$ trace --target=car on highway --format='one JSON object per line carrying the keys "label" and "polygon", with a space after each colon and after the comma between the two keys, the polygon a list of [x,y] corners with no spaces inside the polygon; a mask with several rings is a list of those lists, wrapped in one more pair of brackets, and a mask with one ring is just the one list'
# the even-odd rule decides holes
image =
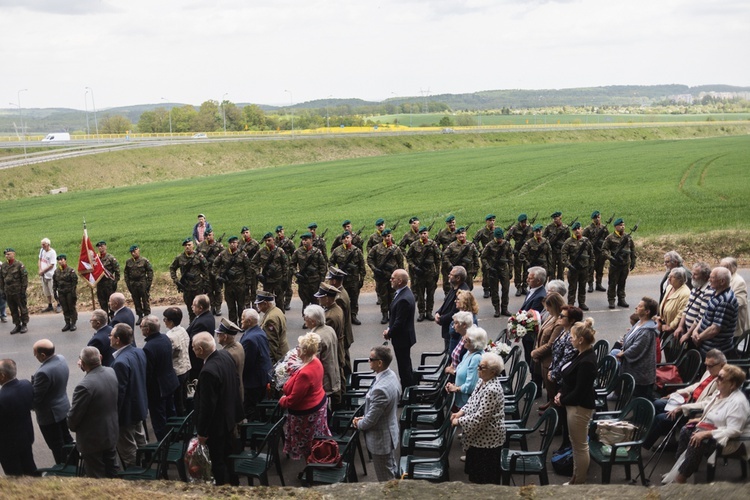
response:
{"label": "car on highway", "polygon": [[197,133],[193,135],[192,138],[197,139],[203,139],[207,138],[207,134],[205,133]]}
{"label": "car on highway", "polygon": [[61,132],[62,133],[51,133],[41,140],[41,142],[63,142],[71,140],[70,134]]}

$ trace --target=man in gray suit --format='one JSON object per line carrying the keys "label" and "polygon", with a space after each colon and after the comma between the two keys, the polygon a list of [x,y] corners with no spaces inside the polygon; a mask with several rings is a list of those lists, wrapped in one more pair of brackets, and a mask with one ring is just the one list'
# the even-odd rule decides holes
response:
{"label": "man in gray suit", "polygon": [[400,395],[400,384],[397,376],[389,367],[393,357],[391,350],[386,346],[377,346],[370,351],[369,360],[370,367],[377,375],[365,399],[365,410],[363,416],[354,419],[354,426],[364,432],[367,447],[372,455],[375,470],[378,481],[386,481],[395,479],[397,470],[395,452],[399,442],[399,428],[397,412],[397,406]]}
{"label": "man in gray suit", "polygon": [[43,339],[36,342],[33,346],[33,354],[41,365],[32,377],[33,393],[33,407],[35,411],[38,424],[46,443],[52,452],[56,463],[64,462],[63,445],[74,442],[67,426],[66,417],[70,408],[70,404],[67,394],[67,386],[69,375],[69,369],[63,356],[55,354],[55,346],[49,339]]}
{"label": "man in gray suit", "polygon": [[67,417],[70,430],[76,432],[76,446],[83,460],[86,477],[113,478],[117,476],[116,455],[116,448],[119,430],[117,409],[118,381],[113,368],[101,366],[101,355],[96,347],[85,347],[81,352],[78,365],[86,374],[74,391],[70,410]]}

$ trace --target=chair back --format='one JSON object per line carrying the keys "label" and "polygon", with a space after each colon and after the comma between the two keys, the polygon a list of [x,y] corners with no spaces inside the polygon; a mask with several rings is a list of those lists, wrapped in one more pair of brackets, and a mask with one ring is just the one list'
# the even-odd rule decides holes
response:
{"label": "chair back", "polygon": [[521,358],[521,347],[519,344],[515,344],[511,349],[504,363],[506,372],[508,372],[514,368]]}
{"label": "chair back", "polygon": [[635,425],[636,429],[633,436],[632,441],[641,444],[645,439],[652,426],[655,414],[655,408],[651,401],[647,399],[639,397],[632,400],[622,411],[620,420],[625,420]]}
{"label": "chair back", "polygon": [[519,427],[524,428],[526,427],[528,419],[530,415],[537,392],[537,387],[535,383],[530,381],[524,386],[519,395],[518,409],[519,417],[518,423]]}
{"label": "chair back", "polygon": [[558,413],[552,408],[548,408],[538,420],[532,432],[535,433],[539,431],[541,436],[539,450],[542,455],[542,463],[546,463],[546,457],[550,446],[554,438],[558,423]]}
{"label": "chair back", "polygon": [[528,366],[524,360],[522,360],[515,363],[506,383],[503,384],[503,389],[506,396],[514,396],[517,400],[526,380],[528,370]]}
{"label": "chair back", "polygon": [[613,390],[616,390],[619,397],[614,403],[613,411],[620,411],[630,403],[636,384],[633,376],[628,373],[623,373],[616,377]]}
{"label": "chair back", "polygon": [[258,448],[260,454],[265,447],[266,456],[266,460],[264,469],[267,471],[276,460],[278,453],[280,437],[282,433],[284,423],[286,419],[286,415],[283,415],[274,425],[266,436],[264,440]]}
{"label": "chair back", "polygon": [[691,384],[696,381],[700,374],[702,363],[702,359],[698,350],[694,349],[690,349],[684,353],[684,354],[677,365],[677,369],[684,384]]}
{"label": "chair back", "polygon": [[614,356],[607,354],[598,362],[597,373],[594,383],[594,390],[607,390],[607,392],[611,392],[612,387],[617,371],[617,361]]}
{"label": "chair back", "polygon": [[170,429],[165,436],[159,443],[156,449],[147,462],[143,466],[144,471],[155,467],[155,478],[160,478],[162,477],[167,465],[167,457],[170,445],[174,442],[176,434],[174,429]]}
{"label": "chair back", "polygon": [[508,343],[508,335],[507,328],[504,328],[498,335],[495,340],[495,342],[500,343]]}
{"label": "chair back", "polygon": [[747,360],[750,356],[750,330],[746,330],[743,334],[735,338],[733,342],[734,347],[737,358],[740,359]]}
{"label": "chair back", "polygon": [[597,357],[597,362],[601,362],[601,360],[605,358],[611,351],[610,346],[608,341],[604,339],[600,339],[594,344],[593,348],[595,353]]}
{"label": "chair back", "polygon": [[663,362],[666,363],[676,363],[682,355],[685,348],[685,343],[681,343],[674,335],[670,335],[662,342]]}

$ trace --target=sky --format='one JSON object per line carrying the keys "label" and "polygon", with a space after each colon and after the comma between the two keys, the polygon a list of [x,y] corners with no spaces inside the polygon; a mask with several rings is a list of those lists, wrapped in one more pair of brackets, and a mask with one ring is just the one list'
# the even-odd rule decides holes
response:
{"label": "sky", "polygon": [[613,85],[706,84],[750,85],[750,66],[746,60],[750,41],[750,3],[746,0],[337,0],[73,0],[0,0],[0,108],[27,108],[64,107],[83,110],[168,102],[196,104],[209,100],[280,105],[330,98],[357,98],[380,101],[388,98],[503,89],[554,89]]}

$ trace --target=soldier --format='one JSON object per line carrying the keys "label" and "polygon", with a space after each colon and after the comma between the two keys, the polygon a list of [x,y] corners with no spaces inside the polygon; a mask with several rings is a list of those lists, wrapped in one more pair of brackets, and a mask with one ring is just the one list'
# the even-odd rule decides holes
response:
{"label": "soldier", "polygon": [[[419,229],[420,227],[420,222],[418,217],[414,216],[409,219],[410,228],[403,236],[399,243],[399,247],[404,254],[406,253],[413,242],[417,241],[420,237]],[[413,275],[412,280],[413,282]]]}
{"label": "soldier", "polygon": [[403,255],[399,247],[393,243],[392,235],[390,229],[387,228],[382,231],[383,241],[370,249],[367,260],[368,266],[372,269],[375,281],[377,294],[382,314],[381,324],[388,323],[389,308],[393,297],[393,291],[389,284],[391,273],[396,269],[403,269],[404,265],[403,259]]}
{"label": "soldier", "polygon": [[109,276],[105,273],[96,285],[97,291],[97,298],[101,308],[107,312],[110,320],[113,312],[109,308],[109,298],[117,289],[117,284],[120,278],[120,269],[119,264],[115,257],[107,253],[107,248],[106,241],[101,240],[96,245],[99,252],[99,257],[103,267],[108,271]]}
{"label": "soldier", "polygon": [[605,259],[602,250],[603,244],[609,232],[606,226],[601,224],[601,216],[599,211],[594,211],[591,216],[592,223],[583,230],[583,236],[589,239],[592,243],[594,255],[593,260],[593,266],[591,266],[588,281],[588,293],[594,292],[594,279],[596,276],[596,291],[606,291],[602,284]]}
{"label": "soldier", "polygon": [[76,324],[78,317],[76,308],[78,276],[75,269],[67,265],[67,258],[66,254],[61,254],[57,256],[57,262],[58,266],[53,275],[53,287],[54,293],[60,303],[64,317],[65,325],[62,329],[63,332],[77,330]]}
{"label": "soldier", "polygon": [[[251,235],[249,227],[243,226],[241,229],[241,240],[238,248],[245,253],[251,262],[255,254],[260,249],[260,244]],[[250,279],[246,296],[245,308],[253,306],[257,292],[257,278],[254,272],[251,272]]]}
{"label": "soldier", "polygon": [[479,257],[479,253],[475,245],[466,239],[466,230],[463,226],[456,229],[456,240],[450,244],[443,252],[442,257],[443,272],[447,269],[448,273],[453,266],[461,266],[465,268],[468,274],[467,281],[470,290],[473,290],[473,281],[477,274],[480,266]]}
{"label": "soldier", "polygon": [[5,248],[6,264],[0,267],[0,289],[5,295],[15,328],[9,334],[24,333],[28,331],[27,326],[29,319],[27,304],[28,273],[23,263],[15,259],[15,250],[12,248]]}
{"label": "soldier", "polygon": [[[264,246],[256,253],[251,262],[251,266],[256,274],[258,279],[263,285],[263,290],[269,292],[275,297],[277,307],[283,308],[283,284],[288,272],[288,259],[286,253],[280,248],[275,245],[275,240],[271,232],[267,232],[263,237]],[[282,356],[287,353],[285,351]]]}
{"label": "soldier", "polygon": [[[296,250],[295,245],[291,238],[285,237],[285,231],[282,225],[278,225],[275,230],[277,235],[275,239],[275,245],[280,247],[286,254],[289,261]],[[290,265],[284,283],[284,294],[283,307],[285,311],[291,309],[290,303],[293,296],[293,285],[294,269]]]}
{"label": "soldier", "polygon": [[313,246],[319,249],[322,253],[326,262],[328,259],[327,248],[325,240],[320,236],[317,235],[317,225],[314,221],[307,226],[309,231],[312,235],[312,242]]}
{"label": "soldier", "polygon": [[[519,253],[519,258],[523,263],[524,269],[528,270],[529,268],[538,266],[544,268],[546,272],[550,268],[551,250],[549,242],[542,235],[542,224],[536,224],[533,228],[533,237],[526,242]],[[528,284],[523,291],[527,291]]]}
{"label": "soldier", "polygon": [[231,235],[228,241],[229,248],[224,250],[217,256],[212,265],[212,274],[217,275],[217,281],[224,286],[224,295],[228,308],[229,321],[235,325],[245,307],[247,291],[252,272],[249,259],[245,253],[239,249],[239,238]]}
{"label": "soldier", "polygon": [[419,314],[416,321],[421,322],[425,320],[433,321],[434,296],[436,289],[437,278],[439,271],[442,254],[437,244],[429,238],[429,229],[422,225],[419,229],[419,239],[412,243],[407,250],[406,257],[410,274],[414,277],[412,281],[413,291],[416,296]]}
{"label": "soldier", "polygon": [[[488,214],[485,218],[485,226],[477,231],[474,236],[472,241],[481,255],[482,251],[487,244],[494,240],[494,233],[496,217],[494,214]],[[482,278],[483,298],[491,298],[491,293],[489,283],[487,276],[487,270],[483,265],[482,270],[483,274]]]}
{"label": "soldier", "polygon": [[593,247],[590,240],[583,235],[583,231],[580,222],[575,221],[572,226],[573,234],[564,244],[562,248],[562,254],[564,266],[568,268],[568,304],[572,306],[575,305],[576,295],[576,288],[577,293],[579,308],[585,311],[590,310],[586,304],[586,285],[593,262],[594,254]]}
{"label": "soldier", "polygon": [[151,314],[150,301],[150,290],[153,280],[153,271],[151,263],[147,259],[140,256],[140,250],[138,245],[132,245],[129,250],[131,254],[132,258],[127,260],[124,273],[124,277],[126,285],[131,294],[138,317],[136,325],[140,325],[143,317]]}
{"label": "soldier", "polygon": [[383,236],[382,234],[385,228],[385,222],[383,218],[378,218],[375,222],[376,231],[369,237],[366,246],[366,251],[369,255],[370,250],[375,246],[383,242]]}
{"label": "soldier", "polygon": [[208,276],[207,289],[206,293],[209,297],[211,306],[211,311],[214,316],[220,316],[223,301],[222,292],[222,285],[218,281],[218,277],[213,271],[213,262],[224,249],[221,242],[215,240],[213,230],[209,228],[205,232],[205,238],[198,246],[197,251],[204,256],[208,264]]}
{"label": "soldier", "polygon": [[528,268],[519,257],[520,252],[526,242],[533,237],[533,231],[528,222],[527,214],[523,213],[518,216],[518,223],[510,227],[506,235],[507,240],[514,240],[513,250],[514,258],[514,284],[516,289],[515,296],[519,296],[524,295],[527,291],[527,285],[526,280],[528,273]]}
{"label": "soldier", "polygon": [[307,232],[302,234],[301,239],[301,246],[296,249],[291,258],[290,265],[290,273],[294,273],[297,279],[298,289],[298,293],[302,303],[302,312],[310,304],[318,304],[314,296],[320,284],[324,280],[327,269],[327,262],[319,248],[313,246],[312,233]]}
{"label": "soldier", "polygon": [[544,230],[543,235],[548,241],[551,248],[550,264],[548,270],[549,279],[564,279],[564,266],[562,256],[562,247],[564,243],[570,236],[570,231],[567,225],[562,223],[562,213],[558,211],[552,214],[551,217],[553,220]]}
{"label": "soldier", "polygon": [[[352,368],[349,349],[353,342],[353,332],[351,318],[351,303],[350,298],[346,290],[343,286],[343,281],[346,276],[344,272],[336,267],[331,267],[326,276],[329,285],[337,291],[335,298],[336,304],[340,307],[343,312],[344,333],[343,354],[343,362],[341,362],[345,377],[348,377],[352,372]],[[322,289],[324,284],[320,284]]]}
{"label": "soldier", "polygon": [[346,230],[342,236],[342,244],[333,251],[329,261],[331,265],[339,268],[345,273],[343,282],[343,286],[346,290],[350,298],[351,308],[351,322],[355,325],[362,325],[358,317],[358,302],[360,291],[364,283],[366,272],[365,259],[360,248],[353,244],[352,235]]}
{"label": "soldier", "polygon": [[636,264],[636,256],[635,247],[631,236],[624,233],[625,226],[623,218],[619,218],[614,221],[614,232],[606,237],[603,245],[602,252],[604,256],[610,263],[609,267],[607,296],[610,310],[615,308],[615,298],[617,298],[617,306],[626,308],[630,306],[625,300],[626,295],[625,290],[626,282],[629,272],[633,270]]}
{"label": "soldier", "polygon": [[[335,249],[343,244],[344,233],[348,231],[351,236],[352,244],[362,250],[363,246],[363,241],[359,233],[360,232],[353,232],[351,222],[350,220],[345,220],[342,224],[343,231],[342,234],[336,237],[331,247],[331,255]],[[364,229],[364,226],[360,231]]]}
{"label": "soldier", "polygon": [[[502,228],[494,228],[493,233],[493,240],[483,247],[481,255],[483,270],[487,277],[491,295],[491,299],[494,309],[494,317],[507,316],[511,315],[508,310],[509,298],[510,274],[513,262],[513,251],[509,241],[504,239],[504,232]],[[499,295],[499,287],[501,290],[501,298]]]}
{"label": "soldier", "polygon": [[[441,251],[444,254],[450,244],[456,240],[456,221],[454,215],[449,215],[445,220],[447,226],[439,231],[434,241],[438,244]],[[450,270],[443,267],[441,271],[442,277],[442,286],[444,293],[448,293],[451,288],[448,277]]]}
{"label": "soldier", "polygon": [[[208,263],[203,254],[194,251],[194,243],[192,238],[185,238],[182,243],[184,251],[175,258],[170,266],[170,276],[178,291],[182,293],[184,302],[187,307],[190,323],[196,318],[192,308],[193,302],[196,296],[203,294],[207,285],[208,277]],[[177,273],[178,268],[180,272],[180,277],[178,280]]]}
{"label": "soldier", "polygon": [[349,359],[347,343],[345,313],[337,299],[339,293],[336,287],[325,283],[321,283],[319,289],[315,294],[315,296],[324,310],[326,325],[332,328],[336,334],[339,349],[338,352],[343,354],[338,361],[344,378],[351,372],[351,366],[346,364]]}
{"label": "soldier", "polygon": [[259,291],[255,303],[258,309],[263,315],[260,327],[265,333],[268,340],[269,351],[272,363],[275,363],[284,358],[289,350],[287,335],[286,319],[282,310],[275,306],[275,298],[274,294],[267,291]]}

